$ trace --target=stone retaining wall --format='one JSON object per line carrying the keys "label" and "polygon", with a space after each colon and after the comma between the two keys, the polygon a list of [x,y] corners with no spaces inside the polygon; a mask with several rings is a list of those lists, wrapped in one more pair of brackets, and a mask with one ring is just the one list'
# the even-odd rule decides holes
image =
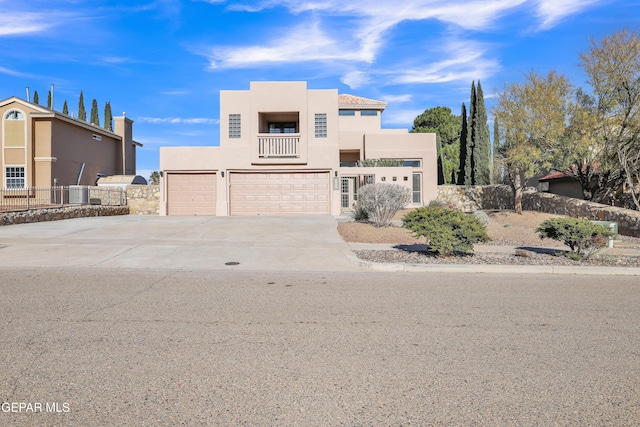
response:
{"label": "stone retaining wall", "polygon": [[0,213],[0,226],[5,225],[51,221],[76,218],[102,216],[129,215],[129,208],[126,206],[68,206],[68,207],[44,209],[36,209],[25,211],[21,211]]}
{"label": "stone retaining wall", "polygon": [[[620,234],[629,236],[640,237],[640,212],[557,195],[549,193],[539,192],[532,188],[524,191],[522,203],[524,210],[536,211],[592,220],[612,221],[617,223]],[[492,210],[513,209],[513,198],[510,187],[503,185],[491,185],[489,186],[439,186],[437,201],[451,208],[467,212],[478,210]]]}
{"label": "stone retaining wall", "polygon": [[160,208],[160,190],[158,185],[128,185],[126,191],[127,205],[129,206],[131,214],[144,215],[158,215]]}

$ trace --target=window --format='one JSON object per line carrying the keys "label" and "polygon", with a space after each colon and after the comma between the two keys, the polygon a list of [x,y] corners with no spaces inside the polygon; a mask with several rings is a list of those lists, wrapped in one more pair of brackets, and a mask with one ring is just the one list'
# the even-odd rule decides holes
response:
{"label": "window", "polygon": [[229,114],[229,139],[236,139],[241,138],[241,114]]}
{"label": "window", "polygon": [[23,167],[10,166],[5,168],[5,187],[9,189],[21,188],[25,188],[25,168]]}
{"label": "window", "polygon": [[326,113],[315,113],[315,138],[327,138],[327,117]]}
{"label": "window", "polygon": [[355,116],[355,110],[349,109],[340,109],[339,111],[339,115],[342,116]]}
{"label": "window", "polygon": [[269,132],[267,132],[271,134],[278,133],[297,133],[297,123],[293,122],[271,122],[267,125],[269,126]]}
{"label": "window", "polygon": [[23,114],[21,112],[14,110],[10,111],[5,115],[5,120],[23,120],[24,118]]}
{"label": "window", "polygon": [[360,114],[362,115],[360,116],[377,116],[378,111],[376,110],[361,110]]}
{"label": "window", "polygon": [[419,173],[416,173],[412,174],[412,200],[414,204],[420,204],[421,202],[421,174]]}

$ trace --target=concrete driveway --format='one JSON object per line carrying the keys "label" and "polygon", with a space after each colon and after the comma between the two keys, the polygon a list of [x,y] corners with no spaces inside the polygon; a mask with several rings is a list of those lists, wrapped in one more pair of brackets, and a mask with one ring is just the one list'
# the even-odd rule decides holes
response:
{"label": "concrete driveway", "polygon": [[224,269],[302,271],[346,271],[359,269],[349,259],[354,256],[337,232],[335,218],[330,216],[183,217],[129,216],[98,217],[6,226],[0,228],[0,267],[91,267],[169,269]]}

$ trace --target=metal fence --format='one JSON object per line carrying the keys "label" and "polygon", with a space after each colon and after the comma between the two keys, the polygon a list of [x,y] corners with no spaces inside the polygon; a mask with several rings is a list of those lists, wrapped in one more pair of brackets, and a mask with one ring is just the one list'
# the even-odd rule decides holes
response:
{"label": "metal fence", "polygon": [[8,188],[0,189],[0,212],[14,211],[34,209],[63,207],[66,206],[89,205],[122,206],[126,205],[126,193],[125,189],[118,187],[102,187],[73,185],[71,186],[43,187],[17,188]]}

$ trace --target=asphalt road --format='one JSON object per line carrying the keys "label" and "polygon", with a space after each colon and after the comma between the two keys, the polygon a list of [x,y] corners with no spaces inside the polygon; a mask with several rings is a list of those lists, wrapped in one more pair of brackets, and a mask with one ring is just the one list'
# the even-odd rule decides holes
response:
{"label": "asphalt road", "polygon": [[635,277],[477,275],[355,272],[325,273],[310,272],[190,271],[157,270],[9,268],[0,270],[0,395],[2,402],[0,425],[154,426],[175,425],[397,426],[401,425],[438,426],[625,426],[640,425],[640,281]]}

